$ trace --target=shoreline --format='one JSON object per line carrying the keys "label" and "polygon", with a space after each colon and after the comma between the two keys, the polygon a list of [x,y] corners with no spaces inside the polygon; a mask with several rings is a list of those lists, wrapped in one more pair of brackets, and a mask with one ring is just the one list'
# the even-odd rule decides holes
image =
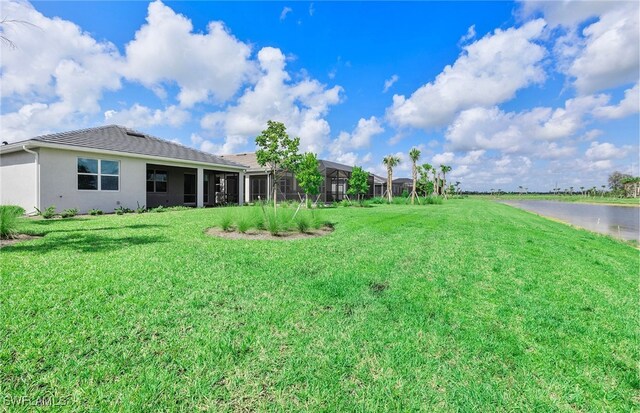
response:
{"label": "shoreline", "polygon": [[[571,227],[576,229],[580,229],[595,234],[609,237],[615,240],[631,246],[637,249],[640,249],[640,240],[636,239],[628,239],[617,236],[614,234],[602,232],[581,226],[562,219],[556,217],[543,214],[538,212],[523,208],[517,206],[503,201],[498,203],[500,203],[511,207],[549,220],[555,222],[563,224]],[[617,204],[612,206],[618,206]]]}

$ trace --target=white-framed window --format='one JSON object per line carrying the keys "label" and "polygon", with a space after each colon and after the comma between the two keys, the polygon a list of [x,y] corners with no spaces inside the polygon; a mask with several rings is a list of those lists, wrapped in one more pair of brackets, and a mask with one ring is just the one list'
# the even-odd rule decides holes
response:
{"label": "white-framed window", "polygon": [[119,161],[99,159],[83,158],[78,157],[77,160],[77,190],[84,190],[111,191],[119,191],[120,165]]}

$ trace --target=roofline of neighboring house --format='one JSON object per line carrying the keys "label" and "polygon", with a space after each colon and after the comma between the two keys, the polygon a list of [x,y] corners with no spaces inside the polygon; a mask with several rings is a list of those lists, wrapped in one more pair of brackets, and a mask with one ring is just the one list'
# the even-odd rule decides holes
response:
{"label": "roofline of neighboring house", "polygon": [[117,156],[124,156],[132,158],[161,161],[159,162],[178,164],[185,165],[183,164],[211,167],[215,166],[218,170],[247,171],[247,166],[239,164],[237,166],[229,165],[198,161],[189,160],[178,158],[156,156],[152,155],[148,155],[131,152],[108,150],[75,145],[63,144],[39,141],[39,140],[30,139],[0,146],[0,155],[13,152],[22,151],[24,146],[30,149],[41,147],[45,148],[62,149],[80,152],[84,152]]}
{"label": "roofline of neighboring house", "polygon": [[[259,167],[253,168],[246,168],[246,173],[268,173],[271,171],[267,167],[263,168]],[[246,152],[231,154],[223,155],[219,156],[223,158],[229,159],[229,157],[235,157],[251,155],[255,155],[256,151],[252,152]],[[349,165],[337,162],[327,159],[318,159],[318,162],[321,163],[324,161],[328,162],[348,168],[351,170],[355,167]],[[364,171],[375,177],[378,176],[368,171]],[[379,178],[384,179],[386,183],[386,178]],[[233,162],[237,162],[234,158]]]}

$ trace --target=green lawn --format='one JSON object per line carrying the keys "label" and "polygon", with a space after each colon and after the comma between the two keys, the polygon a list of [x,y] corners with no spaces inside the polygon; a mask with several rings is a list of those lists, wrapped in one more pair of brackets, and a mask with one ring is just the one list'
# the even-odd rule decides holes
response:
{"label": "green lawn", "polygon": [[24,220],[22,230],[47,235],[43,238],[1,249],[2,287],[0,291],[0,394],[6,406],[24,395],[30,401],[53,396],[66,410],[83,411],[356,411],[632,411],[639,408],[638,250],[610,238],[575,229],[505,205],[477,199],[461,199],[440,205],[326,209],[319,212],[337,225],[329,237],[291,241],[244,241],[213,238],[203,233],[224,211],[215,209],[47,221]]}
{"label": "green lawn", "polygon": [[539,194],[502,194],[498,196],[482,195],[471,195],[472,198],[491,200],[545,200],[567,202],[587,203],[620,205],[625,206],[640,206],[640,198],[621,198],[608,196],[604,197],[598,195],[594,197],[590,196],[576,195],[559,195],[547,194],[543,195]]}

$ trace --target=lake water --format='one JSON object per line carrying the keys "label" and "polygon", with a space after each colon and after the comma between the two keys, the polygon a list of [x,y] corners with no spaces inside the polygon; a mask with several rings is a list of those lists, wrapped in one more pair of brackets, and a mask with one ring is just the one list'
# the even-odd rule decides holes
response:
{"label": "lake water", "polygon": [[609,235],[626,240],[635,240],[640,241],[640,207],[631,207],[591,204],[572,203],[552,201],[526,201],[503,201],[504,203],[545,216],[550,217],[593,231]]}

